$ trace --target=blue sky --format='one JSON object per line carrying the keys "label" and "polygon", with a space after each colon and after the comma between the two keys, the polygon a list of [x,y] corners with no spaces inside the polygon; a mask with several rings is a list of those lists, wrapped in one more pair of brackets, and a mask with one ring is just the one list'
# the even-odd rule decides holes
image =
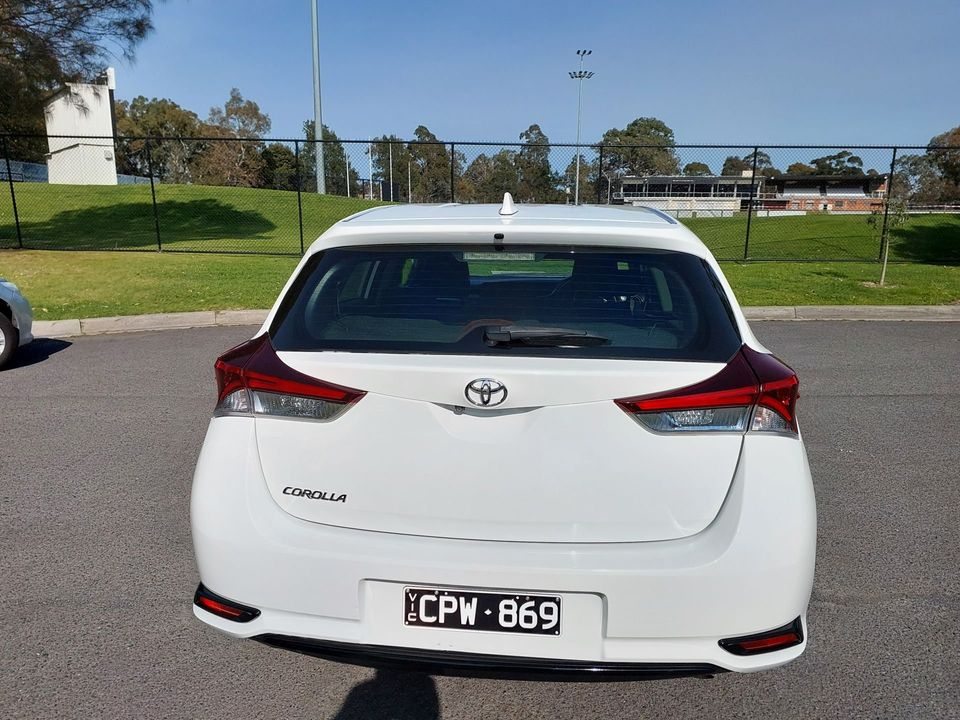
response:
{"label": "blue sky", "polygon": [[[960,1],[905,2],[842,0],[631,2],[504,2],[499,0],[435,2],[320,2],[324,122],[345,139],[390,133],[406,138],[422,123],[443,139],[510,141],[534,121],[556,142],[574,141],[576,126],[576,84],[566,74],[577,67],[576,48],[592,48],[588,67],[597,74],[584,85],[583,138],[586,142],[639,116],[658,116],[674,129],[678,142],[781,143],[925,143],[934,135],[960,124],[960,97],[956,73],[960,63]],[[211,104],[221,104],[235,85],[272,117],[272,137],[297,137],[303,120],[312,116],[309,0],[168,0],[155,6],[155,33],[140,47],[135,63],[117,62],[118,97],[167,97],[205,116]]]}

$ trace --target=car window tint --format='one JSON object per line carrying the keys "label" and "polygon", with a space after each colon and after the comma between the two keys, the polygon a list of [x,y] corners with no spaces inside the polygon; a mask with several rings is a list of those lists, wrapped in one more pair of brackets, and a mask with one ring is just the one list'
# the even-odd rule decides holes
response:
{"label": "car window tint", "polygon": [[[723,362],[740,346],[740,339],[708,266],[699,258],[685,253],[568,246],[492,247],[386,246],[330,249],[310,259],[290,289],[270,330],[277,350],[442,353],[608,358],[660,358]],[[489,343],[486,331],[504,326],[523,328],[556,328],[603,337],[603,344],[541,347],[517,343],[508,347]]]}

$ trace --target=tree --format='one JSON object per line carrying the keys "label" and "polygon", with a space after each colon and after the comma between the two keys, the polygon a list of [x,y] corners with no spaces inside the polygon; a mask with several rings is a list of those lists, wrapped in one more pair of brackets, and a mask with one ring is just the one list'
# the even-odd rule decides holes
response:
{"label": "tree", "polygon": [[258,103],[244,99],[238,88],[232,88],[228,98],[223,107],[211,107],[207,122],[201,129],[204,135],[212,140],[205,143],[192,164],[193,180],[199,184],[257,187],[261,182],[265,163],[262,156],[263,143],[258,139],[272,127],[269,116],[261,112]]}
{"label": "tree", "polygon": [[391,161],[392,163],[392,177],[395,201],[407,200],[409,196],[408,177],[408,162],[412,162],[410,151],[406,143],[400,138],[394,135],[384,135],[373,140],[372,147],[373,157],[374,179],[386,183],[384,199],[389,199],[389,184],[391,180]]}
{"label": "tree", "polygon": [[438,142],[437,137],[425,126],[419,125],[414,132],[415,142],[410,145],[410,155],[414,165],[413,176],[413,199],[418,202],[448,202],[451,196],[450,181],[451,162],[454,162],[454,173],[459,176],[465,160],[460,152],[452,159],[446,145]]}
{"label": "tree", "polygon": [[623,129],[613,128],[604,133],[602,140],[604,159],[603,172],[619,173],[634,175],[676,175],[679,170],[679,161],[674,150],[675,141],[672,129],[659,119],[650,117],[641,117],[632,121]]}
{"label": "tree", "polygon": [[[960,125],[932,138],[927,151],[927,155],[932,163],[946,180],[954,185],[960,185]],[[936,146],[950,146],[952,149],[936,149]]]}
{"label": "tree", "polygon": [[[322,128],[324,175],[327,194],[340,195],[347,195],[347,157],[343,146],[335,132],[324,124]],[[303,184],[302,189],[307,192],[317,192],[316,173],[316,159],[315,124],[313,120],[307,120],[303,124],[306,141],[301,147],[301,175]],[[350,164],[350,196],[362,196],[362,191],[355,168]]]}
{"label": "tree", "polygon": [[815,173],[825,175],[863,175],[863,160],[858,156],[854,155],[849,151],[843,150],[834,154],[816,158],[811,161]]}
{"label": "tree", "polygon": [[736,156],[728,156],[725,160],[721,171],[721,175],[728,176],[740,176],[743,172],[752,170],[752,163]]}
{"label": "tree", "polygon": [[297,190],[297,162],[295,153],[287,146],[280,143],[271,143],[264,148],[261,154],[263,165],[261,183],[262,187],[281,190]]}
{"label": "tree", "polygon": [[[93,79],[100,75],[112,57],[119,56],[132,59],[136,47],[152,29],[151,20],[152,0],[3,0],[0,4],[0,133],[43,133],[43,99],[66,83]],[[11,155],[26,160],[40,160],[45,149],[42,139],[11,140]]]}
{"label": "tree", "polygon": [[[750,152],[741,157],[733,156],[728,156],[725,161],[720,175],[733,175],[740,176],[746,171],[752,172],[754,167],[754,153]],[[778,176],[783,173],[774,167],[769,154],[759,149],[756,153],[756,172],[758,176],[763,176],[767,177]]]}
{"label": "tree", "polygon": [[692,176],[709,176],[713,174],[708,165],[702,162],[689,162],[683,168],[683,175]]}
{"label": "tree", "polygon": [[901,156],[897,160],[894,170],[894,177],[892,189],[893,200],[918,204],[931,204],[948,203],[960,201],[960,186],[944,176],[934,157],[929,152],[922,155],[914,154]]}
{"label": "tree", "polygon": [[[154,175],[164,182],[185,183],[192,181],[191,165],[205,146],[200,140],[192,139],[205,134],[205,126],[195,113],[181,107],[171,100],[139,96],[130,101],[117,101],[115,107],[118,135],[134,137],[171,138],[164,140],[151,142],[151,155]],[[117,167],[119,172],[143,176],[148,174],[144,140],[117,141],[116,147]]]}
{"label": "tree", "polygon": [[524,144],[516,156],[516,164],[519,177],[516,183],[516,199],[526,202],[537,202],[544,203],[555,202],[560,196],[557,186],[557,180],[549,163],[549,139],[537,124],[532,124],[518,137]]}
{"label": "tree", "polygon": [[[599,177],[597,162],[590,162],[581,154],[580,161],[580,204],[596,202],[597,184]],[[576,154],[571,160],[564,173],[565,191],[569,202],[574,202],[575,184],[577,173]]]}
{"label": "tree", "polygon": [[467,167],[463,174],[462,181],[458,186],[458,199],[468,202],[484,202],[493,203],[502,201],[504,191],[518,196],[521,179],[518,167],[518,153],[504,149],[490,157],[484,154],[478,155]]}
{"label": "tree", "polygon": [[813,166],[800,162],[795,162],[787,167],[787,174],[796,175],[809,175],[816,174],[817,170]]}
{"label": "tree", "polygon": [[271,122],[268,115],[260,111],[259,105],[251,100],[245,100],[237,88],[231,88],[228,100],[224,104],[223,108],[217,107],[210,108],[208,123],[224,129],[233,137],[246,138],[260,138],[270,130]]}

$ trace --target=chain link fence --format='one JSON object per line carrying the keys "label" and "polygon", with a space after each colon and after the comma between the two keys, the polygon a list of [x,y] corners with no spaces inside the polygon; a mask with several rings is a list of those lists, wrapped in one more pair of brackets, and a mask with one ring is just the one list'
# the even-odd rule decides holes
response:
{"label": "chain link fence", "polygon": [[377,140],[373,141],[245,138],[47,137],[46,163],[10,156],[7,147],[29,147],[22,136],[0,136],[0,248],[158,251],[297,255],[332,224],[350,214],[385,203],[498,203],[507,191],[520,203],[610,205],[629,212],[640,206],[656,208],[692,228],[720,260],[878,261],[888,245],[891,261],[960,263],[960,148],[849,146],[594,145]]}

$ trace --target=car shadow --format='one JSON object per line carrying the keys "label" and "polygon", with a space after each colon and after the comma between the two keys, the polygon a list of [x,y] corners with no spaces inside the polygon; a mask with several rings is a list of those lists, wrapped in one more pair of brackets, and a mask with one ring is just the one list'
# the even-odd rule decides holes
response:
{"label": "car shadow", "polygon": [[428,674],[377,670],[374,677],[352,688],[333,720],[436,720],[440,717],[439,702],[435,682]]}
{"label": "car shadow", "polygon": [[71,342],[55,338],[39,338],[18,349],[1,372],[29,366],[46,360],[51,356],[71,346]]}

